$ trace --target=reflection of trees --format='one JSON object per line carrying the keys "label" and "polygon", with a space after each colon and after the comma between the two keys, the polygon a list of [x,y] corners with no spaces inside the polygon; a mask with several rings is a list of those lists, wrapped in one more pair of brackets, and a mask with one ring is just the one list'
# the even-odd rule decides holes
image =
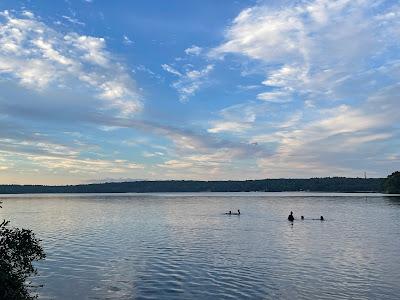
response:
{"label": "reflection of trees", "polygon": [[400,205],[400,196],[392,196],[388,197],[384,197],[386,201],[390,203],[390,204],[399,205]]}

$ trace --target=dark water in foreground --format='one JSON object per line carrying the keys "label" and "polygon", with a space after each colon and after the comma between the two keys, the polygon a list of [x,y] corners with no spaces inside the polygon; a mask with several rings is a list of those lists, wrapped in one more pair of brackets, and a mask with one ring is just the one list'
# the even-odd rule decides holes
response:
{"label": "dark water in foreground", "polygon": [[[36,281],[45,285],[40,292],[40,298],[47,299],[337,299],[399,299],[400,291],[400,198],[375,195],[335,194],[214,193],[210,194],[84,195],[1,196],[3,207],[0,211],[0,218],[11,219],[12,225],[31,228],[43,242],[47,256],[46,260],[38,264],[40,276]],[[297,220],[293,226],[286,219],[291,209],[298,218],[301,214],[308,218],[324,216],[327,221]],[[242,216],[225,216],[222,212],[241,208]]]}

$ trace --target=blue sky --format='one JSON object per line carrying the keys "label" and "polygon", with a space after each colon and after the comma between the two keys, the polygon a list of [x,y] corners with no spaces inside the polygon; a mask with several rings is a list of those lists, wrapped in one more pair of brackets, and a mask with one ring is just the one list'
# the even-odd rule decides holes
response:
{"label": "blue sky", "polygon": [[70,0],[66,1],[4,1],[0,1],[0,183],[39,183],[56,184],[135,179],[244,179],[289,177],[342,176],[384,176],[400,168],[400,126],[399,122],[400,68],[400,4],[396,1],[348,0],[278,1],[129,1]]}

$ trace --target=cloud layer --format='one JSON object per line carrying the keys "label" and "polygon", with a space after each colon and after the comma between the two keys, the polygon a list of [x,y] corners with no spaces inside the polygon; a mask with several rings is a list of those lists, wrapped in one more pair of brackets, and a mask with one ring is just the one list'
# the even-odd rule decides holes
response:
{"label": "cloud layer", "polygon": [[31,176],[25,183],[44,178],[41,183],[57,179],[57,183],[109,178],[176,179],[237,179],[275,177],[344,176],[362,176],[365,170],[369,176],[384,176],[398,168],[400,161],[400,132],[398,100],[400,93],[400,5],[393,1],[354,0],[306,0],[300,1],[258,1],[255,6],[243,9],[234,19],[225,17],[226,23],[211,36],[190,34],[182,37],[175,33],[180,27],[174,27],[174,37],[161,25],[156,38],[139,26],[118,30],[112,21],[100,30],[90,23],[90,18],[79,20],[82,15],[65,12],[58,17],[38,16],[30,12],[3,11],[0,15],[0,159],[0,181],[12,182]]}
{"label": "cloud layer", "polygon": [[[390,167],[393,162],[385,157],[398,158],[398,152],[394,147],[394,140],[399,138],[397,113],[398,109],[397,98],[399,86],[399,37],[400,8],[397,3],[388,1],[347,0],[335,1],[318,0],[294,2],[280,6],[259,5],[242,11],[227,30],[225,42],[210,52],[211,57],[225,57],[224,61],[229,60],[228,53],[259,62],[258,73],[265,73],[264,90],[256,98],[272,105],[281,105],[281,116],[285,115],[284,110],[289,112],[287,120],[281,118],[275,125],[269,121],[269,128],[261,127],[265,122],[246,123],[244,118],[235,125],[225,117],[208,130],[215,133],[223,131],[237,132],[246,131],[253,142],[268,145],[275,148],[275,154],[259,160],[259,165],[270,176],[300,176],[312,173],[319,175],[334,174],[361,174],[361,170],[367,169],[373,172]],[[258,119],[274,118],[272,114],[257,114]]]}
{"label": "cloud layer", "polygon": [[80,84],[95,91],[98,98],[103,100],[106,108],[115,109],[124,115],[130,115],[137,112],[141,109],[140,97],[133,81],[123,67],[106,49],[105,39],[80,34],[74,32],[60,33],[52,29],[29,12],[24,12],[19,18],[6,10],[0,14],[0,74],[16,81],[23,87],[40,91],[56,86],[61,88],[70,86],[76,89]]}

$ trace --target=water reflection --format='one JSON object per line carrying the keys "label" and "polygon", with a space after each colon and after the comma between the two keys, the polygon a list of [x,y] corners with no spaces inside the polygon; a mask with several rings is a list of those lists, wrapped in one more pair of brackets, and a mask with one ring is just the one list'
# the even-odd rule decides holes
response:
{"label": "water reflection", "polygon": [[392,205],[400,205],[400,196],[391,196],[387,197],[384,197],[387,202]]}
{"label": "water reflection", "polygon": [[[38,265],[41,276],[37,282],[45,284],[40,298],[57,299],[248,299],[282,298],[309,299],[317,295],[319,299],[396,299],[400,291],[400,259],[398,252],[400,244],[399,197],[363,196],[351,196],[319,194],[315,195],[249,194],[244,195],[230,194],[207,195],[99,195],[23,197],[7,198],[1,214],[13,220],[13,224],[32,228],[43,241],[49,259]],[[286,218],[291,209],[296,216],[305,215],[306,220],[296,220],[291,225]],[[241,217],[224,215],[226,208],[238,208],[242,210]],[[307,220],[321,215],[327,218],[325,222]]]}

